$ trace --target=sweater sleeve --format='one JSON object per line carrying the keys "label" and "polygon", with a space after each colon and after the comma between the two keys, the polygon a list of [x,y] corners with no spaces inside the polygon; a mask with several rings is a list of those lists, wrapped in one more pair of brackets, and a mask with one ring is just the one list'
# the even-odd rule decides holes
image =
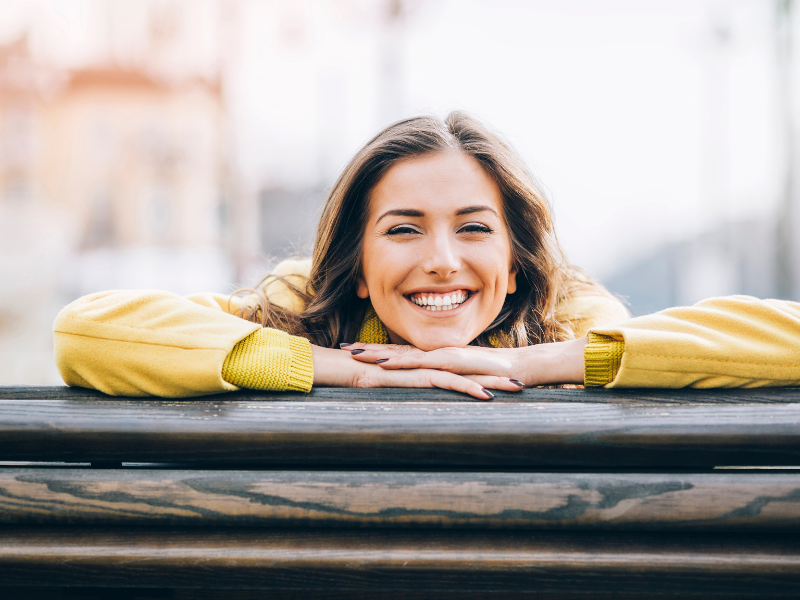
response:
{"label": "sweater sleeve", "polygon": [[[67,385],[93,388],[112,395],[186,397],[236,390],[252,383],[258,389],[309,389],[313,376],[310,346],[306,340],[273,330],[263,330],[260,326],[226,313],[227,298],[208,295],[186,298],[162,291],[113,291],[94,294],[76,300],[61,311],[54,324],[54,344],[56,364]],[[266,368],[272,374],[267,378],[256,374]],[[250,368],[256,375],[240,374]]]}
{"label": "sweater sleeve", "polygon": [[632,319],[611,326],[595,327],[589,332],[589,343],[585,350],[585,382],[587,386],[681,388],[748,387],[800,385],[800,303],[776,300],[761,300],[744,295],[705,300],[691,307],[672,308],[655,314]]}
{"label": "sweater sleeve", "polygon": [[557,311],[560,318],[566,318],[572,326],[577,338],[586,337],[590,328],[603,326],[629,319],[631,315],[620,300],[609,295],[591,294],[574,295],[560,305]]}
{"label": "sweater sleeve", "polygon": [[240,387],[259,390],[294,391],[310,392],[313,381],[313,358],[308,340],[273,329],[265,328],[256,331],[237,343],[226,358],[222,368],[222,377],[228,382]]}

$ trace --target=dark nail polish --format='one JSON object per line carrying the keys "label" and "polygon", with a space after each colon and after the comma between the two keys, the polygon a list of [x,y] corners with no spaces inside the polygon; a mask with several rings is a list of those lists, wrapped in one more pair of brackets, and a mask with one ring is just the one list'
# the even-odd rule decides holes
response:
{"label": "dark nail polish", "polygon": [[355,355],[363,353],[366,350],[362,349],[355,349],[350,351],[352,355]]}
{"label": "dark nail polish", "polygon": [[488,390],[484,388],[481,388],[483,392],[487,395],[488,399],[494,399],[494,394]]}
{"label": "dark nail polish", "polygon": [[526,387],[525,386],[525,384],[519,380],[513,379],[510,378],[509,381],[514,384],[522,388]]}
{"label": "dark nail polish", "polygon": [[390,359],[388,358],[382,358],[384,359],[379,359],[375,361],[375,364],[379,364],[387,362]]}
{"label": "dark nail polish", "polygon": [[339,344],[341,349],[349,346],[353,344],[352,343],[344,342]]}

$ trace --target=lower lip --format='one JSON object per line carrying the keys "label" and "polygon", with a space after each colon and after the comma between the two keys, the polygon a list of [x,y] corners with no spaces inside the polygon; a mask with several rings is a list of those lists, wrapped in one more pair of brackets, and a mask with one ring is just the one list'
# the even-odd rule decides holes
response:
{"label": "lower lip", "polygon": [[456,315],[461,311],[463,307],[469,303],[476,294],[476,292],[472,292],[465,301],[456,308],[445,311],[432,311],[418,305],[406,297],[405,299],[416,309],[425,315],[435,318],[443,318]]}

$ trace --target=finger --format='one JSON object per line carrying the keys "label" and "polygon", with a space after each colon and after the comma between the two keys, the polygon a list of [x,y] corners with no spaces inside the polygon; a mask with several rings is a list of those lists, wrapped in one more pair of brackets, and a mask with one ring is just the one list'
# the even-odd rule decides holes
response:
{"label": "finger", "polygon": [[390,349],[388,350],[396,349],[401,352],[408,349],[415,349],[417,348],[411,345],[389,344],[366,343],[360,342],[354,342],[352,343],[344,342],[339,344],[340,348],[344,349],[345,348],[349,350],[354,349],[366,349],[373,350]]}
{"label": "finger", "polygon": [[355,344],[344,347],[344,349],[350,351],[354,358],[363,362],[374,363],[378,360],[397,356],[401,356],[416,353],[422,353],[422,351],[415,347],[410,345],[392,345],[370,344]]}
{"label": "finger", "polygon": [[464,375],[464,377],[476,382],[484,388],[492,390],[493,389],[516,393],[521,391],[525,388],[524,384],[520,385],[522,382],[510,378],[484,375]]}
{"label": "finger", "polygon": [[396,355],[376,353],[374,361],[384,369],[390,370],[403,369],[414,369],[418,368],[444,370],[460,374],[468,374],[491,375],[513,377],[513,366],[507,355],[503,355],[484,349],[479,350],[464,348],[445,348],[426,352],[409,353],[402,355]]}
{"label": "finger", "polygon": [[380,370],[376,380],[371,386],[394,387],[434,387],[464,393],[483,401],[492,400],[493,394],[477,382],[460,375],[444,371],[419,369],[414,370],[384,371]]}
{"label": "finger", "polygon": [[443,389],[449,389],[462,392],[481,400],[485,401],[494,399],[494,395],[484,386],[479,382],[466,377],[445,371],[440,371],[434,370],[430,372],[431,382],[434,386]]}

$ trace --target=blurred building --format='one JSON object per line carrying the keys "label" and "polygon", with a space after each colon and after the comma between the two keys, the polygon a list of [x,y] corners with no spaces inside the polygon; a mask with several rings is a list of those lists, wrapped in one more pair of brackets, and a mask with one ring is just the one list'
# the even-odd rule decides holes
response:
{"label": "blurred building", "polygon": [[[156,277],[164,287],[181,290],[182,277],[218,288],[228,285],[233,277],[226,252],[231,237],[227,215],[231,185],[224,153],[224,109],[219,83],[200,77],[173,82],[153,77],[144,70],[111,66],[61,71],[36,64],[29,50],[26,36],[0,48],[0,266],[0,349],[15,357],[0,364],[0,381],[45,381],[42,371],[52,371],[50,324],[59,306],[76,297],[102,288],[145,286]],[[12,347],[25,347],[24,352],[11,352]]]}
{"label": "blurred building", "polygon": [[44,114],[46,99],[58,79],[54,73],[35,64],[30,57],[27,37],[23,36],[0,48],[0,357],[0,381],[7,383],[14,381],[33,382],[46,380],[54,368],[47,361],[51,344],[49,330],[39,325],[53,314],[53,299],[59,294],[59,271],[63,266],[63,258],[73,244],[71,222],[68,214],[56,210],[41,201],[39,178],[44,162]]}
{"label": "blurred building", "polygon": [[605,285],[627,302],[632,313],[636,316],[647,314],[675,306],[690,305],[709,297],[736,294],[746,294],[762,298],[780,296],[780,283],[776,263],[777,247],[775,243],[776,226],[773,219],[752,219],[743,221],[723,222],[717,227],[677,241],[664,244],[631,262],[603,279]]}
{"label": "blurred building", "polygon": [[42,99],[43,94],[54,82],[52,73],[43,70],[33,63],[29,53],[27,37],[23,36],[0,48],[0,195],[5,203],[28,203],[35,195],[37,176],[42,164],[40,146],[42,135],[42,114],[44,106]]}
{"label": "blurred building", "polygon": [[79,235],[82,247],[152,245],[182,247],[221,243],[223,234],[221,218],[225,168],[222,156],[222,108],[218,85],[199,79],[176,86],[154,80],[144,72],[109,68],[77,71],[69,74],[62,86],[43,104],[40,112],[42,157],[40,178],[45,196],[77,216],[80,229]]}
{"label": "blurred building", "polygon": [[24,38],[0,49],[0,122],[2,126],[3,153],[0,165],[0,187],[5,202],[21,205],[36,203],[67,209],[77,220],[81,247],[136,245],[192,246],[203,244],[220,244],[224,233],[222,201],[226,169],[222,153],[223,110],[218,83],[198,78],[175,85],[154,79],[142,71],[115,68],[79,70],[65,73],[44,73],[31,61]]}

